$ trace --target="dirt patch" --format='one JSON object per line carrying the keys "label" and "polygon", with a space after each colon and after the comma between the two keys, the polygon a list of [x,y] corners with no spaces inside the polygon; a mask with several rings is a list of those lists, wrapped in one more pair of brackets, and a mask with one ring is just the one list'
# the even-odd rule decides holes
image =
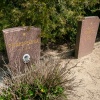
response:
{"label": "dirt patch", "polygon": [[[63,64],[67,66],[65,67],[71,68],[71,73],[75,73],[74,74],[76,77],[75,81],[78,83],[81,79],[81,85],[79,87],[75,88],[74,96],[73,94],[69,96],[69,100],[100,100],[100,42],[96,42],[98,43],[95,43],[94,49],[92,53],[86,56],[79,59],[75,59],[73,56],[74,52],[73,50],[71,51],[65,48],[62,52],[59,53],[58,50],[52,51],[52,50],[44,53],[45,55],[43,56],[48,56],[52,58],[53,59],[60,59],[62,63]],[[69,64],[66,63],[69,61]]]}
{"label": "dirt patch", "polygon": [[[95,43],[94,49],[92,53],[86,56],[79,59],[75,59],[74,56],[74,50],[67,50],[69,49],[65,46],[61,46],[61,49],[59,50],[49,50],[42,53],[41,59],[42,61],[45,56],[45,59],[49,59],[50,58],[55,60],[56,59],[60,59],[62,66],[65,65],[66,65],[67,68],[71,68],[71,74],[75,76],[75,81],[76,83],[80,82],[81,79],[81,83],[77,88],[76,86],[74,94],[72,94],[68,96],[69,100],[100,100],[100,42],[96,42],[98,43]],[[69,60],[69,64],[68,62]]]}

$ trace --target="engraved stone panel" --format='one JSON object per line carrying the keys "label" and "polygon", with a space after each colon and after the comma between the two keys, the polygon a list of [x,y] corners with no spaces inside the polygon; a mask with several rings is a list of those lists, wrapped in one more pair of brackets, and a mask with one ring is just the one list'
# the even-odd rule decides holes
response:
{"label": "engraved stone panel", "polygon": [[96,37],[99,25],[99,20],[100,22],[99,17],[95,16],[90,16],[92,17],[86,17],[81,21],[79,21],[78,26],[78,31],[76,39],[75,55],[76,58],[79,58],[89,54],[92,52]]}
{"label": "engraved stone panel", "polygon": [[9,60],[9,66],[12,70],[16,72],[17,71],[23,71],[25,66],[26,65],[31,66],[29,65],[39,63],[40,55],[40,36],[41,30],[38,28],[36,28],[32,26],[28,27],[18,27],[6,29],[3,30],[5,42],[8,56]]}

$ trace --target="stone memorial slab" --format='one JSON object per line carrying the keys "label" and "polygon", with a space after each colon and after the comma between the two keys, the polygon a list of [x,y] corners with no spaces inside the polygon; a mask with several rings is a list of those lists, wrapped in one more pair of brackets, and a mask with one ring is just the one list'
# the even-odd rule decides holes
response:
{"label": "stone memorial slab", "polygon": [[23,71],[25,66],[26,65],[30,66],[31,64],[35,64],[39,62],[40,58],[40,36],[41,30],[38,28],[36,28],[32,26],[28,27],[18,27],[6,29],[3,30],[5,42],[8,56],[9,62],[9,66],[12,70],[16,72],[17,71]]}
{"label": "stone memorial slab", "polygon": [[81,21],[79,21],[78,26],[78,31],[76,39],[75,55],[76,58],[78,58],[82,57],[91,53],[93,49],[96,37],[99,25],[99,21],[100,21],[99,17],[95,16],[89,16],[91,17],[86,17]]}

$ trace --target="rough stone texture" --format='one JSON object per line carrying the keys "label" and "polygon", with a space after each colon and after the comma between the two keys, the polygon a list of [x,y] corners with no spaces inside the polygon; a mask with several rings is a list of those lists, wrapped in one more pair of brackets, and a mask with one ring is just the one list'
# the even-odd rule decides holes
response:
{"label": "rough stone texture", "polygon": [[17,71],[23,71],[25,64],[23,61],[23,55],[25,54],[29,54],[30,56],[30,63],[29,61],[28,65],[35,63],[35,64],[39,62],[40,56],[40,36],[41,30],[38,28],[36,28],[32,26],[30,27],[19,27],[11,28],[3,30],[5,42],[8,56],[9,61],[9,65],[11,69],[12,67],[12,70],[16,72]]}
{"label": "rough stone texture", "polygon": [[75,57],[78,58],[82,57],[92,52],[94,45],[98,29],[99,25],[99,18],[97,16],[93,16],[91,17],[86,17],[81,21],[79,21],[78,26],[78,31],[76,41],[75,53]]}

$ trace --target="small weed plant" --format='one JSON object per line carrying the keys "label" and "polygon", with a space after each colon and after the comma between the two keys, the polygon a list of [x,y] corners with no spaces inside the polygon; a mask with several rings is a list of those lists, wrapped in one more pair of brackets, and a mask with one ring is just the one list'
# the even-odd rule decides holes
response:
{"label": "small weed plant", "polygon": [[[74,78],[69,79],[68,76],[69,70],[65,70],[67,69],[66,66],[61,66],[60,62],[58,60],[57,62],[53,60],[51,61],[45,61],[45,64],[41,63],[41,66],[36,67],[32,66],[25,71],[25,73],[20,73],[19,75],[15,76],[12,75],[12,78],[8,78],[8,77],[4,79],[4,83],[8,87],[2,90],[2,94],[0,96],[0,100],[67,100],[67,94],[73,90],[73,86],[71,86],[71,82],[73,79]],[[63,99],[64,98],[66,99]]]}

